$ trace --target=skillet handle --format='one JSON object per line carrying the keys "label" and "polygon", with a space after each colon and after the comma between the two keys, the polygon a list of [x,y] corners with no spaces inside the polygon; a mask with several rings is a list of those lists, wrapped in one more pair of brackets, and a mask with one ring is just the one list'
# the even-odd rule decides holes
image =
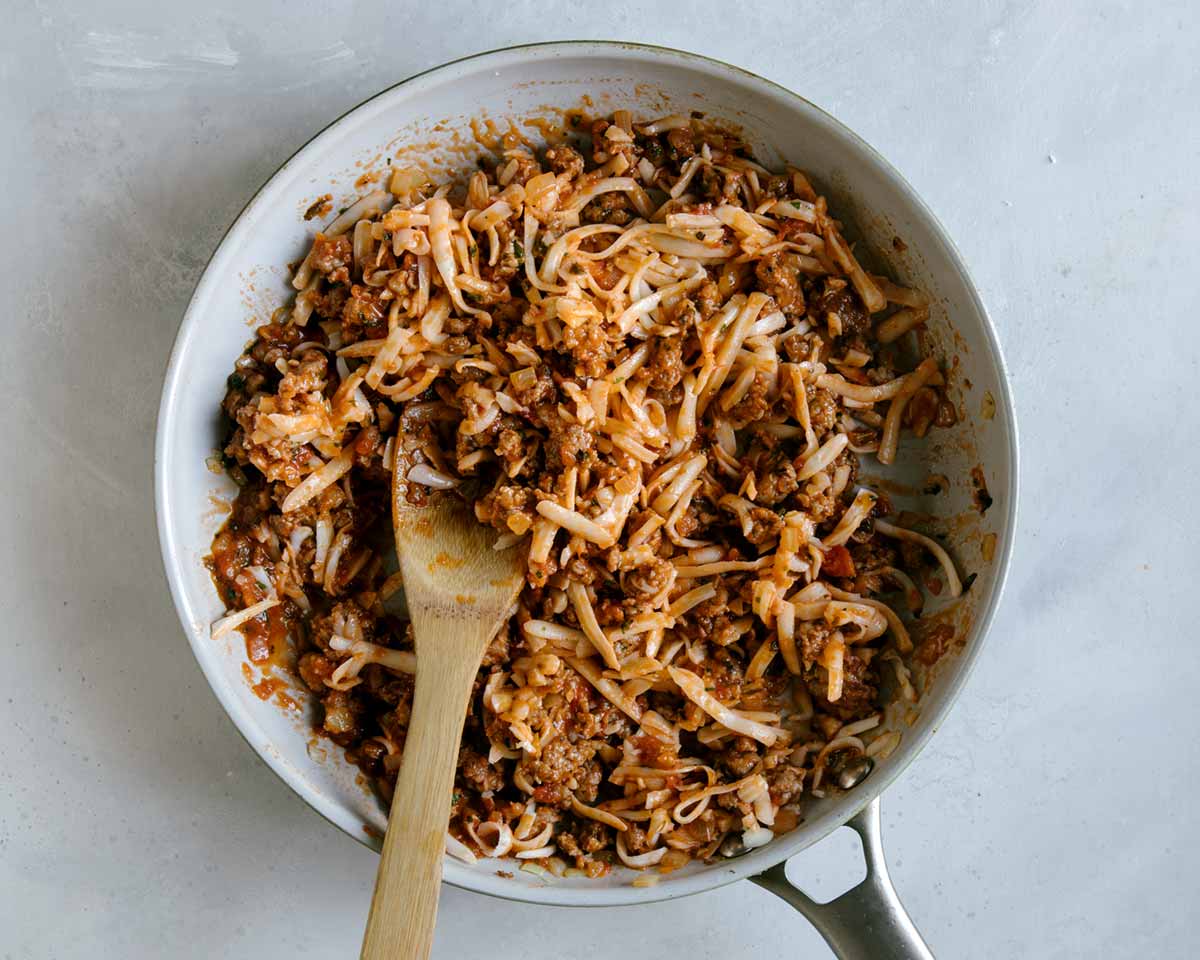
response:
{"label": "skillet handle", "polygon": [[860,884],[826,904],[817,903],[788,881],[785,872],[786,863],[780,863],[751,879],[755,883],[779,896],[806,916],[841,960],[935,960],[932,953],[904,908],[891,881],[885,862],[881,839],[879,798],[874,799],[845,824],[858,833],[862,841],[868,875]]}

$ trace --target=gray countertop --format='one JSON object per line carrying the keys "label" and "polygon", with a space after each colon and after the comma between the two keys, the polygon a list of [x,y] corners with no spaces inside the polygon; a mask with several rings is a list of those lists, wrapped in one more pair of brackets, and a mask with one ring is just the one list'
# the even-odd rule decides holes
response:
{"label": "gray countertop", "polygon": [[[335,115],[406,75],[478,50],[532,40],[617,37],[678,46],[743,65],[802,93],[862,134],[907,176],[956,238],[991,310],[1011,369],[1022,433],[1023,511],[1009,592],[977,670],[939,736],[883,799],[885,838],[895,881],[918,924],[941,957],[1180,956],[1195,951],[1200,815],[1190,789],[1200,775],[1195,705],[1200,659],[1187,605],[1200,573],[1196,550],[1200,419],[1186,385],[1198,382],[1197,255],[1200,250],[1200,8],[1191,3],[691,3],[675,11],[617,0],[604,5],[338,2],[37,2],[7,6],[0,51],[1,184],[12,219],[0,237],[4,306],[0,389],[11,437],[0,489],[14,524],[0,541],[5,634],[0,719],[0,957],[355,957],[377,859],[306,808],[246,747],[206,686],[175,617],[161,570],[152,507],[152,439],[165,360],[193,284],[227,224],[276,165]],[[829,956],[806,922],[769,894],[744,883],[671,904],[574,912],[507,903],[445,888],[436,957]],[[849,877],[850,847],[836,834],[792,868],[834,892]]]}

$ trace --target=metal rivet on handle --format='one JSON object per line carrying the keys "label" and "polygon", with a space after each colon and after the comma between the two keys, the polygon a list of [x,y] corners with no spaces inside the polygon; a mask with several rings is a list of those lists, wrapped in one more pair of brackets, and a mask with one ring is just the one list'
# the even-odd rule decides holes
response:
{"label": "metal rivet on handle", "polygon": [[849,790],[861,783],[872,771],[875,765],[873,758],[862,756],[846,762],[837,773],[837,783],[843,789]]}

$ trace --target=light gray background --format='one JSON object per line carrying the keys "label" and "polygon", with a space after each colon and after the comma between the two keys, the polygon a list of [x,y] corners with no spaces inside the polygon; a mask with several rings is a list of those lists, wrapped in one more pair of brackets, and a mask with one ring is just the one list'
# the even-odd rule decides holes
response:
{"label": "light gray background", "polygon": [[[740,64],[793,88],[839,117],[888,156],[928,200],[959,244],[992,311],[1012,372],[1021,421],[1024,494],[1019,542],[1005,604],[974,677],[936,740],[884,799],[885,840],[897,885],[935,950],[946,957],[1182,956],[1194,952],[1200,890],[1195,616],[1197,586],[1197,255],[1200,251],[1200,18],[1193,3],[690,3],[673,12],[623,0],[598,4],[337,2],[87,3],[6,3],[0,40],[0,183],[8,224],[0,233],[0,393],[8,432],[0,495],[7,521],[0,548],[4,640],[0,687],[0,957],[355,957],[377,860],[301,804],[245,746],[205,685],[174,616],[160,567],[151,501],[152,439],[164,363],[192,286],[225,227],[276,165],[338,113],[410,73],[486,48],[534,40],[615,37],[682,47]],[[511,904],[445,889],[435,955],[449,957],[827,957],[807,923],[767,893],[745,884],[667,905],[575,912]],[[830,885],[846,875],[847,845],[828,841],[792,870]]]}

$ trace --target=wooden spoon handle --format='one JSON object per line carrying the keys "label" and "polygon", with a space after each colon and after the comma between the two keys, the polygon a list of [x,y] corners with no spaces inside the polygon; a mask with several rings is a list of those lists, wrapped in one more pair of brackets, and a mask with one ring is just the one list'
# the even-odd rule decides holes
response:
{"label": "wooden spoon handle", "polygon": [[418,668],[411,717],[361,953],[362,960],[424,960],[429,956],[434,933],[449,811],[467,700],[477,665],[433,655],[439,641],[438,628],[418,631]]}

